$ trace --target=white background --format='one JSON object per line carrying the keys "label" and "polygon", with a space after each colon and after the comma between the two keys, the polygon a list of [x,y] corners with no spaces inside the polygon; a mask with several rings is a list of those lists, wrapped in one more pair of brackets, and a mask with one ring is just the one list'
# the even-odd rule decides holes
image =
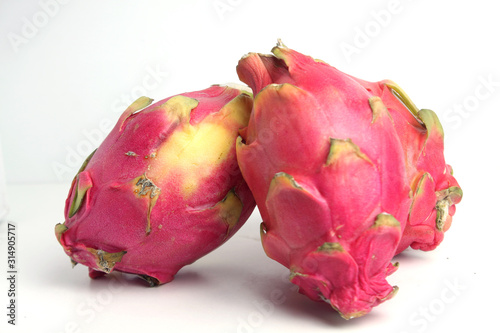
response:
{"label": "white background", "polygon": [[[6,325],[7,284],[0,275],[0,326],[14,332],[93,332],[109,330],[127,332],[160,330],[172,332],[333,332],[438,332],[457,329],[497,330],[498,299],[496,242],[500,229],[496,211],[499,182],[500,60],[498,9],[489,1],[376,0],[372,1],[252,1],[248,0],[186,1],[138,1],[0,0],[0,142],[7,186],[8,220],[17,224],[19,273],[18,278],[18,326]],[[343,71],[366,80],[392,79],[402,86],[420,108],[431,108],[439,115],[445,131],[445,155],[465,193],[452,225],[439,249],[428,253],[407,251],[397,258],[401,267],[388,281],[401,287],[398,295],[365,317],[346,322],[331,309],[299,295],[283,278],[287,271],[262,253],[258,231],[260,219],[257,211],[238,234],[225,245],[182,271],[171,284],[149,290],[134,279],[117,274],[111,279],[90,281],[83,266],[73,269],[53,235],[53,226],[63,220],[63,204],[71,180],[87,154],[95,148],[129,103],[142,94],[158,100],[174,94],[202,89],[214,83],[238,82],[235,67],[240,57],[250,51],[268,53],[279,36],[288,47],[325,61]],[[5,273],[7,222],[0,224],[2,240],[0,266]],[[0,175],[0,216],[2,209],[2,180]]]}

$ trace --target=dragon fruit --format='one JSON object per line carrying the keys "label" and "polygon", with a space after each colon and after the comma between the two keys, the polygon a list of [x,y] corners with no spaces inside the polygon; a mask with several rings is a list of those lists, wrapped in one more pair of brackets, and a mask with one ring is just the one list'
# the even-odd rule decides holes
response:
{"label": "dragon fruit", "polygon": [[449,229],[457,204],[461,201],[462,191],[453,175],[451,166],[446,164],[443,153],[444,143],[444,134],[443,129],[437,116],[433,111],[426,109],[419,110],[404,91],[396,84],[389,80],[377,82],[369,82],[350,76],[364,87],[370,93],[381,98],[392,117],[399,137],[404,147],[408,181],[412,190],[412,202],[402,239],[396,252],[401,252],[409,246],[413,248],[427,251],[435,249],[443,240],[444,232]]}
{"label": "dragon fruit", "polygon": [[407,181],[404,149],[390,115],[380,96],[374,95],[353,79],[323,62],[298,53],[279,42],[272,50],[273,55],[250,53],[242,58],[236,68],[240,79],[251,87],[255,96],[253,108],[248,127],[242,131],[237,143],[237,155],[241,171],[253,194],[262,217],[261,232],[262,244],[267,255],[290,269],[290,281],[300,287],[299,291],[314,300],[326,301],[346,319],[362,316],[375,306],[392,297],[398,290],[386,281],[387,276],[396,270],[397,264],[390,263],[401,241],[411,203],[411,189]]}
{"label": "dragon fruit", "polygon": [[223,86],[213,86],[205,90],[177,95],[151,105],[152,99],[140,97],[122,114],[114,128],[98,148],[84,163],[73,181],[65,207],[65,222],[55,226],[56,237],[74,264],[80,263],[89,267],[89,276],[96,277],[115,271],[137,274],[153,285],[162,284],[171,281],[180,268],[193,262],[216,248],[230,238],[248,218],[255,206],[255,201],[239,170],[236,158],[235,145],[239,129],[247,125],[252,106],[252,97],[243,90]]}

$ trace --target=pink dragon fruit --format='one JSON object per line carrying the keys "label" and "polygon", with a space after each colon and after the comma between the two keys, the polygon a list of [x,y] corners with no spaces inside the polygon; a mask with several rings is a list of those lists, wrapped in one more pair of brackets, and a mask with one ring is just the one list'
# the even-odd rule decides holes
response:
{"label": "pink dragon fruit", "polygon": [[412,190],[412,204],[402,239],[396,252],[398,253],[410,246],[415,249],[432,250],[440,244],[443,239],[445,231],[449,228],[456,209],[456,205],[462,199],[462,191],[452,173],[452,168],[445,163],[443,151],[444,145],[444,133],[438,117],[433,111],[426,109],[419,110],[404,91],[394,82],[387,80],[372,83],[350,76],[365,87],[368,92],[381,98],[391,115],[405,152],[407,178]]}
{"label": "pink dragon fruit", "polygon": [[254,104],[248,127],[242,131],[237,143],[238,162],[243,175],[253,193],[263,220],[261,227],[262,244],[267,255],[290,269],[290,281],[298,285],[301,292],[314,300],[325,300],[347,320],[367,313],[375,306],[392,297],[398,289],[385,280],[398,267],[390,263],[400,243],[411,201],[405,166],[405,153],[390,115],[381,98],[371,94],[357,82],[329,65],[301,54],[279,43],[272,51],[275,56],[251,53],[240,59],[237,70],[240,79],[251,87],[255,95]]}
{"label": "pink dragon fruit", "polygon": [[239,170],[236,158],[235,143],[239,129],[247,125],[252,105],[252,97],[243,91],[223,86],[213,86],[202,91],[187,93],[162,100],[148,107],[153,101],[145,97],[139,98],[123,113],[115,127],[94,153],[86,160],[73,181],[65,207],[65,222],[55,226],[56,237],[74,264],[79,263],[89,266],[90,277],[101,276],[114,270],[140,275],[153,286],[171,281],[179,269],[213,250],[232,236],[248,218],[255,206],[253,197]]}

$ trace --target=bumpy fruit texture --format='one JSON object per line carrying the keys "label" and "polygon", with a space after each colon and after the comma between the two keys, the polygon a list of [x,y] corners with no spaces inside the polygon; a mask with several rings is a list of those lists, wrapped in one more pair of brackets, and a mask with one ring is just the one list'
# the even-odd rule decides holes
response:
{"label": "bumpy fruit texture", "polygon": [[433,111],[426,109],[419,110],[404,91],[392,81],[369,82],[351,77],[358,82],[371,94],[380,97],[390,113],[403,146],[405,155],[407,178],[412,190],[412,202],[403,236],[396,253],[401,252],[409,246],[413,248],[427,251],[435,249],[443,239],[445,231],[449,229],[456,207],[462,197],[462,191],[453,175],[451,166],[446,164],[444,157],[444,134],[443,129],[437,116]]}
{"label": "bumpy fruit texture", "polygon": [[65,208],[65,223],[56,225],[56,236],[73,263],[88,265],[90,277],[96,277],[115,270],[140,275],[153,285],[170,282],[179,269],[213,250],[230,238],[248,218],[255,206],[253,197],[239,170],[236,158],[235,143],[239,130],[247,125],[252,105],[252,97],[240,90],[223,86],[213,86],[205,90],[174,96],[151,105],[152,100],[143,96],[137,100],[123,113],[115,127],[98,148],[85,162],[73,181]]}
{"label": "bumpy fruit texture", "polygon": [[253,111],[248,125],[237,144],[237,153],[241,171],[255,198],[262,217],[261,232],[262,243],[267,255],[289,268],[291,281],[299,286],[302,293],[315,300],[327,300],[346,320],[366,314],[376,305],[392,297],[398,289],[385,280],[398,267],[390,263],[400,243],[411,202],[409,185],[406,180],[405,154],[389,112],[380,97],[372,95],[356,81],[327,64],[296,52],[279,43],[271,52],[275,55],[249,54],[240,60],[237,69],[240,79],[251,87],[255,96]]}

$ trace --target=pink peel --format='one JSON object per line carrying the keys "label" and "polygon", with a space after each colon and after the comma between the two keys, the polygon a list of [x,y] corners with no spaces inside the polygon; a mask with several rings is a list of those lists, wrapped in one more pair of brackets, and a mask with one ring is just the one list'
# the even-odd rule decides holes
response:
{"label": "pink peel", "polygon": [[[85,161],[73,182],[66,203],[64,224],[56,225],[56,237],[73,263],[79,263],[89,267],[89,276],[94,278],[116,271],[137,274],[153,286],[171,281],[178,270],[210,252],[228,240],[245,222],[255,206],[254,199],[239,170],[236,159],[235,144],[239,130],[247,125],[252,103],[251,97],[245,92],[224,86],[213,86],[202,91],[173,96],[151,105],[152,99],[141,97],[124,112],[111,132],[96,151]],[[206,153],[200,156],[199,151]]]}
{"label": "pink peel", "polygon": [[262,244],[267,254],[290,269],[290,280],[299,286],[302,293],[315,300],[326,300],[347,319],[368,313],[372,307],[392,297],[396,289],[385,280],[396,268],[390,262],[400,241],[410,203],[410,189],[405,177],[404,153],[389,113],[379,97],[372,96],[354,80],[326,64],[280,45],[272,49],[274,56],[251,54],[240,60],[237,69],[240,79],[252,88],[255,96],[254,107],[248,127],[237,147],[238,161],[243,174],[253,193],[263,220],[261,228]]}
{"label": "pink peel", "polygon": [[436,115],[430,110],[419,110],[402,89],[391,81],[367,82],[345,74],[323,62],[287,48],[280,40],[270,56],[251,52],[238,62],[237,72],[241,80],[252,88],[255,98],[248,128],[240,133],[242,137],[237,144],[238,162],[243,175],[253,193],[263,220],[261,227],[262,244],[267,255],[290,269],[290,280],[300,287],[300,292],[315,300],[327,302],[347,320],[369,313],[373,307],[393,297],[398,290],[385,280],[399,265],[390,263],[393,257],[409,246],[416,249],[432,250],[442,241],[444,232],[449,228],[456,204],[461,200],[462,192],[443,157],[443,130]]}

